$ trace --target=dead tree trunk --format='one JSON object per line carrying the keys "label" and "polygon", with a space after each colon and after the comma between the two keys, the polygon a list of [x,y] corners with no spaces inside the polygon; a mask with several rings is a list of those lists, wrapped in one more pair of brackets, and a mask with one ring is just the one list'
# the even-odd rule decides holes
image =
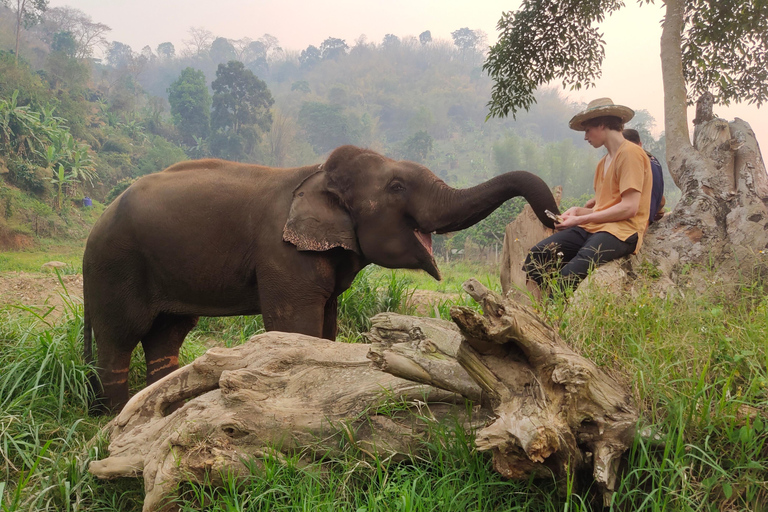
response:
{"label": "dead tree trunk", "polygon": [[[406,456],[417,453],[429,434],[424,416],[437,421],[447,417],[461,419],[467,428],[477,429],[476,448],[493,452],[494,468],[507,478],[554,477],[564,482],[577,471],[589,469],[607,501],[615,488],[619,459],[634,438],[638,415],[627,388],[567,347],[554,330],[528,309],[487,290],[474,279],[465,283],[465,290],[483,306],[485,317],[466,306],[452,309],[454,322],[389,314],[374,316],[369,345],[339,343],[296,334],[270,332],[252,338],[249,343],[232,349],[214,348],[198,359],[138,393],[108,426],[111,439],[108,458],[91,463],[90,472],[101,478],[144,477],[146,494],[144,512],[173,509],[167,500],[183,479],[221,483],[221,474],[244,475],[250,471],[245,461],[269,454],[279,458],[286,454],[319,455],[338,454],[344,444],[365,456]],[[468,418],[464,396],[479,404]],[[420,414],[410,414],[403,402]]]}
{"label": "dead tree trunk", "polygon": [[[530,205],[526,204],[520,214],[506,226],[500,268],[500,277],[503,294],[508,294],[515,299],[525,301],[526,276],[523,270],[523,263],[530,248],[545,238],[553,234],[554,230],[546,227],[537,218]],[[553,194],[559,206],[562,194],[562,187],[558,186],[553,189]]]}
{"label": "dead tree trunk", "polygon": [[649,260],[674,279],[685,264],[701,265],[717,269],[724,280],[731,281],[735,275],[750,275],[754,269],[766,266],[768,249],[768,176],[755,135],[747,123],[738,118],[731,122],[718,118],[697,117],[694,145],[689,151],[694,158],[679,156],[670,164],[677,164],[676,182],[682,191],[682,198],[672,212],[651,227],[645,241],[641,259]]}
{"label": "dead tree trunk", "polygon": [[453,307],[451,315],[458,328],[445,322],[388,314],[375,316],[369,338],[373,343],[369,357],[379,369],[397,376],[458,392],[493,410],[494,420],[476,432],[476,449],[492,451],[495,470],[507,478],[528,479],[531,475],[550,479],[553,475],[564,483],[578,471],[590,469],[607,505],[616,486],[620,458],[634,440],[638,415],[628,388],[570,349],[551,327],[547,325],[530,309],[491,291],[474,279],[466,282],[463,287],[483,308],[484,316],[467,307]]}

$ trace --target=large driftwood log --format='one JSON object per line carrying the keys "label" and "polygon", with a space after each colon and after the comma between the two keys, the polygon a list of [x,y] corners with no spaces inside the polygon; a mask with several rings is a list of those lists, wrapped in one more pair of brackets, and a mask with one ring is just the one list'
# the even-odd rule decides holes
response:
{"label": "large driftwood log", "polygon": [[[495,469],[508,478],[557,477],[563,482],[577,471],[589,469],[607,501],[615,488],[619,458],[632,442],[638,417],[626,388],[573,351],[534,312],[486,289],[474,279],[465,283],[465,290],[483,306],[484,316],[466,307],[452,309],[453,322],[391,314],[374,316],[369,345],[333,342],[296,334],[272,332],[253,337],[247,344],[229,349],[217,348],[137,394],[108,426],[110,437],[109,458],[91,463],[90,471],[100,478],[143,477],[146,491],[145,512],[173,509],[169,501],[182,480],[219,483],[221,474],[244,475],[266,455],[300,454],[307,458],[339,453],[345,444],[365,456],[406,456],[416,454],[429,433],[424,417],[437,421],[447,417],[458,418],[468,427],[477,429],[476,448],[492,452]],[[479,404],[468,419],[463,396]],[[411,415],[403,404],[419,411]]]}
{"label": "large driftwood log", "polygon": [[474,279],[464,283],[464,289],[482,306],[484,316],[467,307],[454,307],[451,313],[461,335],[449,324],[388,314],[375,317],[369,338],[374,342],[369,356],[380,369],[399,376],[461,393],[492,408],[496,419],[476,433],[476,448],[492,451],[495,470],[509,478],[528,479],[531,475],[549,478],[554,474],[563,483],[577,471],[590,469],[607,505],[616,486],[620,457],[633,442],[638,416],[628,388],[570,349],[551,327],[547,325],[530,309],[491,291]]}
{"label": "large driftwood log", "polygon": [[[100,478],[143,477],[146,495],[143,511],[173,510],[172,498],[180,482],[187,480],[221,483],[220,474],[244,475],[265,456],[302,455],[308,458],[338,454],[351,447],[363,454],[385,457],[416,455],[429,432],[425,418],[441,419],[451,417],[466,421],[465,399],[455,394],[401,379],[372,368],[367,357],[368,345],[334,342],[291,333],[270,332],[253,337],[247,344],[232,348],[212,348],[203,356],[138,393],[108,426],[110,441],[108,458],[90,463],[89,471]],[[482,423],[488,417],[479,411],[473,421]],[[418,414],[410,414],[403,406],[408,405]],[[188,400],[182,407],[174,409],[181,400]]]}
{"label": "large driftwood log", "polygon": [[463,338],[458,328],[455,324],[443,320],[413,317],[392,313],[383,313],[372,317],[372,329],[366,336],[372,343],[368,356],[378,369],[404,379],[430,385],[457,393],[478,403],[482,401],[482,389],[459,363],[456,358]]}
{"label": "large driftwood log", "polygon": [[464,283],[464,289],[483,307],[484,317],[467,307],[455,307],[451,314],[465,338],[457,355],[458,361],[489,396],[497,419],[477,433],[476,447],[481,450],[492,450],[495,470],[511,478],[526,478],[531,474],[544,476],[553,473],[563,480],[573,472],[589,466],[607,504],[616,485],[620,458],[634,440],[638,414],[627,388],[568,347],[551,327],[547,325],[531,310],[494,293],[474,279]]}

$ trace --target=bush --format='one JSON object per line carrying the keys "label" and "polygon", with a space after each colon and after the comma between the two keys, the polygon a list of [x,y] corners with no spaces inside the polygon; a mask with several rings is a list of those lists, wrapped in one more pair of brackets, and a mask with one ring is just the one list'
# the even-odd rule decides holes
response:
{"label": "bush", "polygon": [[163,138],[154,136],[151,141],[152,143],[145,155],[139,158],[133,171],[134,176],[138,177],[144,175],[158,172],[176,163],[187,159],[187,156],[181,148]]}
{"label": "bush", "polygon": [[130,153],[131,149],[130,142],[120,139],[110,138],[103,143],[100,149],[101,152],[124,153]]}
{"label": "bush", "polygon": [[9,175],[9,181],[21,189],[39,196],[45,194],[48,190],[48,182],[44,174],[44,170],[35,165],[25,161],[8,161]]}
{"label": "bush", "polygon": [[133,183],[138,179],[135,178],[127,178],[118,182],[108,193],[105,199],[105,204],[108,205],[113,201],[125,190]]}
{"label": "bush", "polygon": [[350,288],[341,295],[338,300],[338,314],[339,336],[350,341],[361,341],[361,334],[370,330],[371,325],[370,318],[381,312],[397,312],[405,314],[412,313],[409,304],[409,300],[413,294],[413,290],[409,289],[407,280],[393,271],[377,278],[372,275],[376,271],[374,266],[369,266],[358,274]]}

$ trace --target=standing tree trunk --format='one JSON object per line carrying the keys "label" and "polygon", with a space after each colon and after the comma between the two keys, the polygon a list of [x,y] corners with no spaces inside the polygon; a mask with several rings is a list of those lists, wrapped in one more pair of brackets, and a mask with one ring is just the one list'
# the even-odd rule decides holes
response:
{"label": "standing tree trunk", "polygon": [[17,0],[16,23],[15,46],[15,64],[18,65],[19,55],[20,32],[22,23],[25,0]]}
{"label": "standing tree trunk", "polygon": [[673,211],[649,230],[640,256],[656,264],[664,272],[674,278],[685,265],[701,265],[716,269],[728,281],[734,274],[750,275],[757,263],[763,267],[759,257],[768,246],[768,175],[754,134],[747,123],[739,119],[729,122],[711,116],[712,95],[704,96],[697,111],[695,140],[692,145],[688,128],[687,101],[681,50],[685,0],[667,0],[661,43],[661,57],[665,99],[665,131],[667,139],[667,160],[672,178],[683,194]]}

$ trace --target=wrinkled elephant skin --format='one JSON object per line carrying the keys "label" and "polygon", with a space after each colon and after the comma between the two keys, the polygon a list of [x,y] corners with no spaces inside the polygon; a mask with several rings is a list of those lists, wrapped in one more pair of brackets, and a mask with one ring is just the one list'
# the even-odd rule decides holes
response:
{"label": "wrinkled elephant skin", "polygon": [[510,172],[463,191],[449,187],[426,168],[413,162],[391,160],[372,151],[346,145],[334,151],[323,165],[283,169],[216,160],[187,161],[138,180],[108,207],[89,235],[83,261],[86,334],[85,357],[92,361],[91,338],[96,340],[102,406],[115,412],[128,401],[128,369],[133,348],[141,341],[147,361],[147,383],[153,383],[177,368],[179,347],[200,316],[262,315],[266,329],[293,332],[331,339],[336,338],[337,299],[363,267],[371,263],[390,268],[423,269],[439,280],[439,271],[432,255],[431,234],[460,230],[479,222],[509,198],[524,195],[544,224],[552,225],[543,210],[558,211],[548,186],[535,175],[522,171]]}

